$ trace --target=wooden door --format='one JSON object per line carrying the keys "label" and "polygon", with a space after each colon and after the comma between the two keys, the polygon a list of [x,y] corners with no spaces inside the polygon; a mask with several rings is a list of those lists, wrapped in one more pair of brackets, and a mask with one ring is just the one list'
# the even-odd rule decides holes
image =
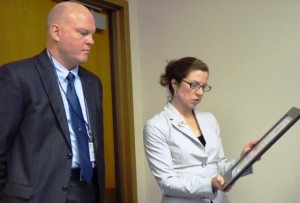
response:
{"label": "wooden door", "polygon": [[[39,54],[46,47],[46,21],[48,13],[53,6],[57,3],[51,0],[14,0],[12,1],[1,1],[0,23],[1,27],[0,32],[0,66],[11,61],[19,60]],[[104,92],[103,98],[104,122],[104,137],[106,173],[106,191],[107,203],[112,203],[116,202],[115,194],[116,186],[114,143],[113,119],[111,70],[110,57],[109,32],[107,25],[107,29],[100,31],[98,29],[94,36],[95,43],[89,56],[89,61],[82,65],[91,71],[95,74],[102,80]],[[107,13],[103,11],[102,14],[107,17]]]}

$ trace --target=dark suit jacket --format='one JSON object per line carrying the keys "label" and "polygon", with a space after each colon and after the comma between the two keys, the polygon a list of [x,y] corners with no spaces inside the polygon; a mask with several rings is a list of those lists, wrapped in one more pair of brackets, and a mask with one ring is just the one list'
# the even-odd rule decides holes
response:
{"label": "dark suit jacket", "polygon": [[[65,202],[67,191],[65,190],[69,183],[72,157],[72,152],[69,131],[64,106],[54,70],[45,49],[42,53],[32,58],[4,65],[0,69],[0,194],[2,197],[2,202],[12,202],[61,203]],[[82,87],[89,111],[91,126],[95,142],[95,153],[98,179],[101,199],[103,199],[105,186],[103,140],[102,84],[100,80],[94,75],[80,66],[79,73],[82,83]]]}

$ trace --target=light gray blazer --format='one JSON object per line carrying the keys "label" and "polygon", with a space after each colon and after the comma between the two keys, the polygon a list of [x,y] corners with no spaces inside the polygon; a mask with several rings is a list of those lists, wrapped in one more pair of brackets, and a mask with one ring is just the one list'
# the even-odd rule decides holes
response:
{"label": "light gray blazer", "polygon": [[223,175],[226,170],[234,163],[234,161],[228,162],[224,154],[220,134],[220,130],[216,119],[211,113],[194,110],[197,120],[201,127],[201,130],[206,141],[206,146],[204,147],[195,135],[189,126],[183,122],[183,119],[179,113],[172,104],[169,103],[165,106],[163,111],[156,115],[147,122],[144,127],[144,146],[150,169],[157,181],[163,194],[161,203],[210,203],[212,199],[216,203],[230,203],[226,194],[220,191],[213,193],[211,185],[211,177],[218,174]]}

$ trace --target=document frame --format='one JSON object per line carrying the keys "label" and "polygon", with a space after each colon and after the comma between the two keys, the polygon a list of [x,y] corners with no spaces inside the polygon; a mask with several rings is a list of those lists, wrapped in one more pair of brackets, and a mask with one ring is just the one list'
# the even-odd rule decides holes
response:
{"label": "document frame", "polygon": [[276,123],[275,123],[269,131],[259,139],[258,143],[247,153],[243,156],[226,172],[224,176],[225,182],[223,189],[224,192],[228,191],[237,180],[267,151],[274,143],[294,125],[300,118],[300,109],[296,108],[297,107],[293,107]]}

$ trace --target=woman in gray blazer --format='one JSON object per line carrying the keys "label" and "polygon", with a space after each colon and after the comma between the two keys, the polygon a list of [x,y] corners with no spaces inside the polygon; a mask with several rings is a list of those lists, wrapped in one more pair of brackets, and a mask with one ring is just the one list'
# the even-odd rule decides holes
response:
{"label": "woman in gray blazer", "polygon": [[[147,122],[144,127],[144,145],[146,154],[150,168],[158,183],[163,194],[161,203],[228,203],[230,202],[225,193],[221,191],[224,184],[224,180],[223,176],[225,172],[235,161],[228,162],[224,154],[218,123],[213,114],[197,110],[196,107],[200,102],[205,92],[210,91],[211,87],[207,84],[209,76],[209,70],[206,64],[200,60],[193,57],[185,57],[183,58],[169,62],[160,78],[160,85],[168,87],[171,94],[171,99],[165,106],[163,111],[156,115]],[[252,141],[243,147],[242,154],[246,153],[250,149],[258,142]]]}

